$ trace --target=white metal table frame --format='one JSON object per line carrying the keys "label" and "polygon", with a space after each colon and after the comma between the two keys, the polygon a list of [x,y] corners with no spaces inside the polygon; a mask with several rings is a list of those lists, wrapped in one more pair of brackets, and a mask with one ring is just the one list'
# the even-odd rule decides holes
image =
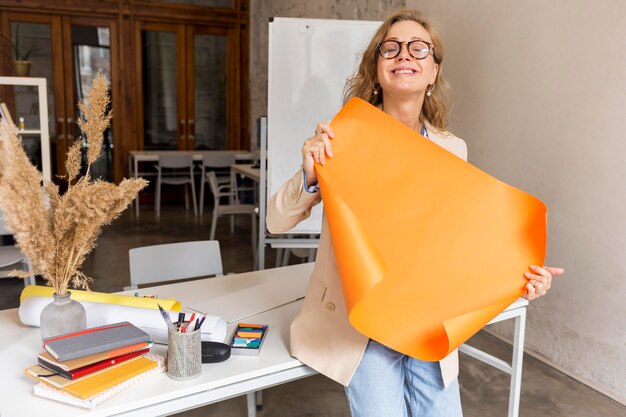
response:
{"label": "white metal table frame", "polygon": [[511,364],[485,352],[465,344],[460,347],[459,351],[511,375],[509,395],[508,417],[518,417],[521,393],[521,383],[523,359],[526,316],[526,308],[529,302],[525,299],[519,298],[504,311],[488,323],[488,325],[510,319],[514,319],[514,336],[512,358]]}

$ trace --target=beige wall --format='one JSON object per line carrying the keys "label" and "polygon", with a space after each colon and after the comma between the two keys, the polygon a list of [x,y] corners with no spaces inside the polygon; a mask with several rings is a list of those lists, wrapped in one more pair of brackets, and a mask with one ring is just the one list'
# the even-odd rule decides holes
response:
{"label": "beige wall", "polygon": [[[404,7],[405,0],[359,0],[353,1],[331,0],[311,0],[307,1],[293,0],[250,0],[250,108],[251,132],[256,132],[256,118],[267,114],[268,21],[270,17],[291,17],[360,20],[383,20],[387,14],[396,9]],[[252,137],[251,142],[255,147],[256,138]]]}
{"label": "beige wall", "polygon": [[[447,54],[444,70],[455,91],[452,131],[468,142],[470,162],[501,179],[542,199],[548,206],[548,255],[546,263],[567,267],[567,275],[557,280],[548,297],[531,303],[528,313],[526,350],[626,404],[626,43],[626,3],[620,0],[589,1],[583,0],[446,0],[430,1],[408,0],[406,5],[423,10],[444,26]],[[500,336],[510,337],[510,326],[502,325],[495,330]]]}

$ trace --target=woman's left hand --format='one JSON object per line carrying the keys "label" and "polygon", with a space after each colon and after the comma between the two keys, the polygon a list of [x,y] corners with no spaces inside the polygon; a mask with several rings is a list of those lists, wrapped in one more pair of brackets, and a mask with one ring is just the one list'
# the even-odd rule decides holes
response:
{"label": "woman's left hand", "polygon": [[546,294],[551,287],[552,277],[560,275],[564,273],[564,268],[547,267],[547,266],[542,267],[531,265],[530,268],[532,272],[527,272],[523,274],[529,281],[526,285],[526,292],[523,297],[530,301],[538,298]]}

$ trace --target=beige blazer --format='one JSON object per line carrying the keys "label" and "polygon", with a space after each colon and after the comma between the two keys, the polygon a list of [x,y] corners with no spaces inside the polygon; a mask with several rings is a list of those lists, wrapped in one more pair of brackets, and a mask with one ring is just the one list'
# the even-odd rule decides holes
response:
{"label": "beige blazer", "polygon": [[[349,384],[360,362],[369,339],[350,325],[327,222],[323,218],[320,242],[314,267],[308,286],[303,306],[291,325],[291,354],[310,367],[345,386]],[[321,192],[309,193],[304,190],[303,175],[301,169],[272,196],[267,213],[267,228],[272,233],[284,233],[309,216],[313,206],[321,201]],[[427,125],[430,140],[436,143],[460,158],[467,160],[467,149],[464,141],[450,134],[437,134],[432,127]],[[440,362],[443,382],[446,387],[458,376],[458,352],[454,351]]]}

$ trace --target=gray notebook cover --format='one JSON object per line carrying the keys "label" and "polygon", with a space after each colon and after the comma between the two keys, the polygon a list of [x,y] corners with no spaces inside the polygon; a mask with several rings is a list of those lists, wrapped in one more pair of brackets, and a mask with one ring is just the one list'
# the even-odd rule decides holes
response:
{"label": "gray notebook cover", "polygon": [[113,324],[86,329],[81,331],[68,334],[60,335],[45,339],[43,345],[48,352],[60,361],[64,361],[79,358],[85,356],[139,343],[150,341],[150,337],[147,333],[128,322],[121,322]]}

